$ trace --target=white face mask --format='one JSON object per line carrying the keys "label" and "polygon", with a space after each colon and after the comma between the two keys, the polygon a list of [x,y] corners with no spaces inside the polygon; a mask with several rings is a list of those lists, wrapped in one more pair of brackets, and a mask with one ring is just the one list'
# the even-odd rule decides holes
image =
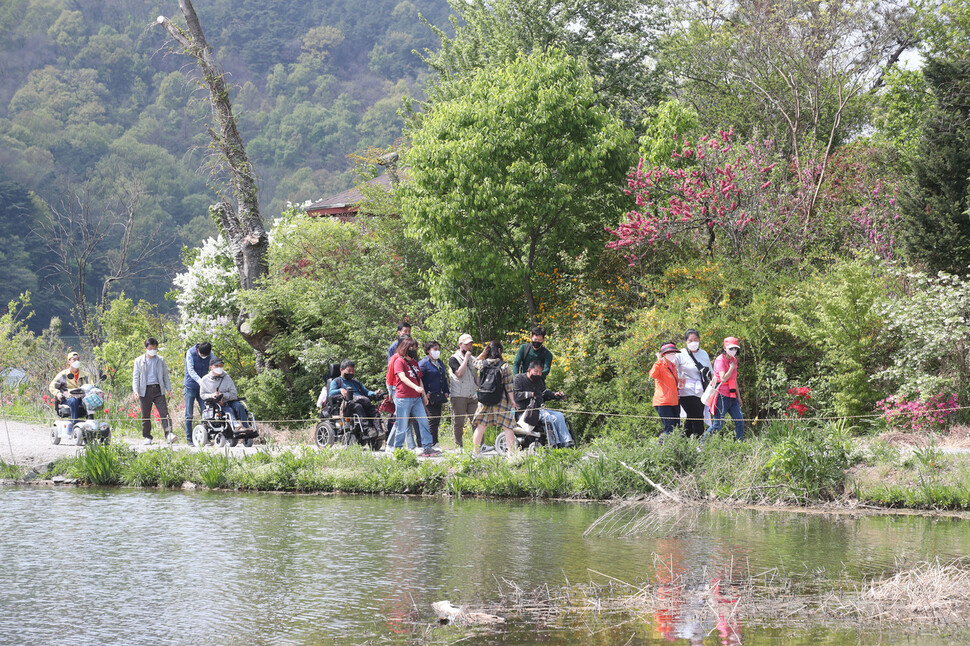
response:
{"label": "white face mask", "polygon": [[214,375],[221,375],[224,373],[224,369],[221,367],[213,367],[212,371]]}
{"label": "white face mask", "polygon": [[667,353],[663,355],[663,357],[667,362],[672,363],[672,364],[676,362],[677,353]]}
{"label": "white face mask", "polygon": [[693,352],[697,352],[699,349],[699,345],[700,347],[699,341],[691,341],[693,342],[688,342],[686,345],[689,351]]}
{"label": "white face mask", "polygon": [[74,360],[69,364],[71,368],[75,370],[79,369],[80,365],[80,361]]}
{"label": "white face mask", "polygon": [[726,348],[726,352],[729,356],[733,357],[737,354],[738,348],[732,347],[727,349]]}
{"label": "white face mask", "polygon": [[157,349],[147,349],[146,354],[150,357],[155,357],[157,354]]}
{"label": "white face mask", "polygon": [[432,350],[430,353],[431,358],[437,361],[440,357],[440,350]]}

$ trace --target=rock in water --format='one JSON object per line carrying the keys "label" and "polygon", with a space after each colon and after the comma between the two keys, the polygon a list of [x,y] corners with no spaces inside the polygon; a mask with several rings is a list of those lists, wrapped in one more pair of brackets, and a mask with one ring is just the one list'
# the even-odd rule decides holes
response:
{"label": "rock in water", "polygon": [[464,606],[458,607],[454,606],[447,600],[432,603],[432,607],[441,622],[470,625],[501,625],[506,623],[506,620],[502,617],[485,613],[475,612],[469,612]]}

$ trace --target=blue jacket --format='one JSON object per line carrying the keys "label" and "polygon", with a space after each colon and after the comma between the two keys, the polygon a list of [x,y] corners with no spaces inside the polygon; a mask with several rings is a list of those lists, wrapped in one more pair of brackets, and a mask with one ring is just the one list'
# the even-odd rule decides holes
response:
{"label": "blue jacket", "polygon": [[343,377],[339,377],[332,380],[328,393],[331,398],[339,394],[340,388],[345,388],[351,391],[356,395],[371,397],[377,393],[367,389],[359,380],[353,379],[345,381]]}
{"label": "blue jacket", "polygon": [[203,359],[199,357],[198,352],[197,345],[193,345],[187,351],[185,357],[185,371],[184,386],[194,386],[201,383],[201,380],[209,371],[210,364],[214,355],[211,351],[209,355]]}
{"label": "blue jacket", "polygon": [[444,364],[441,360],[434,361],[427,356],[418,363],[422,373],[422,380],[426,393],[435,393],[442,392],[450,395],[448,376]]}
{"label": "blue jacket", "polygon": [[389,346],[388,353],[388,359],[392,358],[391,357],[396,351],[400,341],[400,338],[396,340]]}

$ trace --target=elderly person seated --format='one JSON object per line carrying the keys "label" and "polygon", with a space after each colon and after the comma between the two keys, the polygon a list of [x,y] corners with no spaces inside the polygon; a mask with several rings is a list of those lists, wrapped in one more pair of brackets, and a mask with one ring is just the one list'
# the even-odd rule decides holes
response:
{"label": "elderly person seated", "polygon": [[250,430],[248,412],[240,400],[234,383],[229,375],[225,372],[223,361],[217,357],[213,357],[211,361],[209,371],[202,379],[200,383],[200,396],[204,401],[215,400],[221,405],[222,411],[228,415],[234,429]]}
{"label": "elderly person seated", "polygon": [[350,415],[358,415],[363,423],[376,426],[377,413],[371,399],[378,399],[383,396],[383,392],[370,390],[355,378],[355,362],[350,359],[344,359],[341,364],[341,376],[332,380],[329,388],[328,395],[331,400],[339,395],[347,403],[346,412]]}
{"label": "elderly person seated", "polygon": [[564,398],[564,393],[550,391],[545,384],[545,379],[542,374],[544,367],[542,361],[534,360],[529,363],[528,371],[515,375],[513,382],[513,399],[519,412],[534,408],[539,410],[539,421],[543,423],[548,431],[547,444],[553,448],[572,447],[574,443],[567,426],[563,413],[542,408],[545,402]]}
{"label": "elderly person seated", "polygon": [[72,425],[78,423],[82,403],[83,395],[73,395],[70,391],[79,389],[84,385],[93,383],[92,377],[81,370],[79,353],[73,351],[68,353],[67,357],[68,367],[56,375],[49,386],[49,391],[55,399],[55,407],[61,403],[66,404],[71,409]]}

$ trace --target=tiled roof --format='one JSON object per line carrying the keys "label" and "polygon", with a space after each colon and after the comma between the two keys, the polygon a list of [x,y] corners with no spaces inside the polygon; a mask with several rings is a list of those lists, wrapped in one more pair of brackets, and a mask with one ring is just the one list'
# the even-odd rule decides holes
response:
{"label": "tiled roof", "polygon": [[[348,209],[357,205],[365,198],[358,187],[352,188],[324,198],[305,207],[305,210],[309,213],[316,211],[321,211],[331,209]],[[365,183],[364,185],[384,188],[386,190],[391,190],[392,183],[390,175],[387,172]],[[407,181],[407,174],[401,171],[397,171],[402,181]]]}

